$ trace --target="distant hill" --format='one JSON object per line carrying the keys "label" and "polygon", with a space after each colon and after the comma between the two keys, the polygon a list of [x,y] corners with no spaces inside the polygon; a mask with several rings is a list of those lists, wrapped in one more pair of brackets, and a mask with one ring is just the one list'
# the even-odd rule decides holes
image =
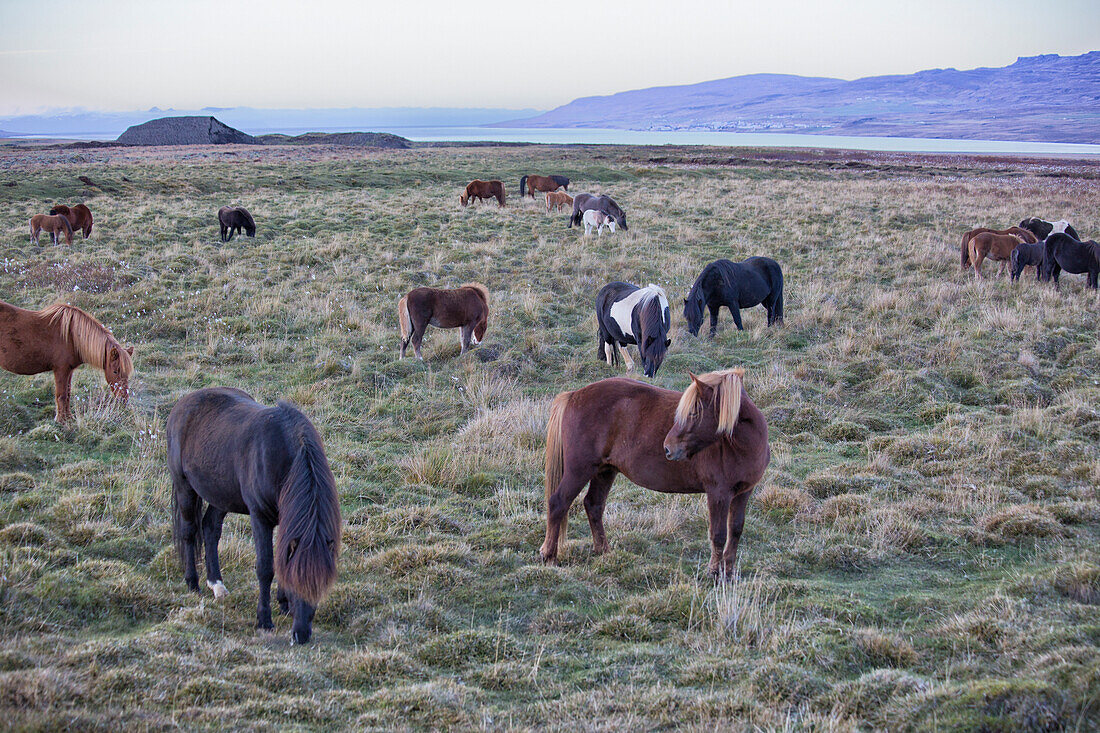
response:
{"label": "distant hill", "polygon": [[118,138],[117,142],[132,145],[199,145],[222,144],[260,144],[256,138],[228,126],[211,116],[187,116],[183,117],[165,117],[130,127]]}
{"label": "distant hill", "polygon": [[406,149],[411,147],[411,141],[403,137],[387,133],[358,132],[338,133],[311,132],[294,136],[279,134],[273,134],[258,136],[257,141],[265,145],[307,145],[316,144]]}
{"label": "distant hill", "polygon": [[492,127],[609,128],[640,130],[678,130],[753,131],[937,138],[1018,140],[1056,142],[1100,143],[1100,50],[1078,56],[1045,55],[1020,58],[1007,68],[937,69],[908,74],[848,80],[768,74],[749,75],[691,85],[643,89],[599,97],[582,98],[535,117],[496,123]]}

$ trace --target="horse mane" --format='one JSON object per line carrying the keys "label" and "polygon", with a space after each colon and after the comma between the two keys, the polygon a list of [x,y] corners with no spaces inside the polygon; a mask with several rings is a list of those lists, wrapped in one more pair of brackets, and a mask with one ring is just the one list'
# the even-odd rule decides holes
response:
{"label": "horse mane", "polygon": [[63,303],[58,303],[39,311],[39,315],[46,319],[52,324],[58,325],[66,340],[80,355],[84,362],[101,369],[105,368],[105,360],[108,346],[116,346],[119,356],[121,373],[127,377],[132,373],[133,367],[132,360],[128,352],[122,348],[107,328],[92,316],[78,307]]}
{"label": "horse mane", "polygon": [[463,284],[463,287],[470,288],[476,291],[488,306],[489,294],[487,287],[480,283],[474,282]]}
{"label": "horse mane", "polygon": [[241,207],[236,207],[236,209],[247,221],[249,226],[255,229],[255,223],[254,219],[250,213],[245,209]]}
{"label": "horse mane", "polygon": [[741,367],[708,373],[693,377],[692,382],[682,395],[675,412],[675,425],[679,428],[685,427],[701,404],[701,397],[698,385],[703,384],[713,389],[712,408],[716,411],[718,418],[717,432],[721,435],[730,436],[736,424],[740,410],[744,371]]}

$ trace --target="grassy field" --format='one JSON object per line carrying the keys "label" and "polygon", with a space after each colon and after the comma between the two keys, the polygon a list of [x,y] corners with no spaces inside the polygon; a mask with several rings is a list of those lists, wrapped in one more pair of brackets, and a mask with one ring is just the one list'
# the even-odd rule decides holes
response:
{"label": "grassy field", "polygon": [[[125,410],[104,403],[102,375],[85,368],[76,374],[73,426],[53,423],[52,378],[0,374],[0,713],[5,728],[249,728],[830,729],[1096,730],[1100,725],[1100,355],[1097,295],[1068,275],[1059,294],[1033,279],[977,281],[959,271],[958,235],[973,225],[1008,226],[1029,215],[1069,219],[1085,237],[1100,231],[1100,168],[1089,162],[878,156],[765,155],[705,149],[565,147],[447,148],[376,152],[314,147],[158,150],[0,149],[0,299],[34,309],[61,299],[90,310],[136,351],[131,403]],[[715,586],[708,577],[705,505],[700,496],[668,497],[616,480],[606,515],[611,552],[595,557],[577,505],[560,567],[542,566],[537,554],[544,530],[542,456],[546,416],[552,395],[615,374],[596,358],[594,294],[611,279],[661,283],[673,304],[673,346],[654,383],[682,390],[692,372],[744,365],[748,392],[770,421],[772,462],[749,507],[737,581]],[[163,424],[174,400],[192,389],[238,385],[266,403],[289,397],[309,415],[325,439],[347,522],[339,582],[318,612],[312,645],[290,647],[288,618],[276,617],[276,634],[255,632],[256,583],[249,525],[244,517],[229,518],[221,547],[228,599],[188,594],[172,549]],[[689,337],[677,305],[707,261],[754,255],[776,258],[786,273],[786,324],[767,330],[763,309],[748,311],[740,334],[724,311],[716,340]],[[423,363],[398,359],[396,300],[415,285],[455,286],[473,279],[493,292],[485,343],[460,358],[457,332],[429,331]],[[520,174],[568,174],[575,190],[609,192],[628,212],[630,231],[586,239],[516,193]],[[27,219],[56,203],[82,200],[97,216],[92,238],[67,247],[28,244]],[[215,211],[229,202],[247,206],[258,221],[257,237],[219,244]],[[458,208],[460,186],[475,177],[504,179],[510,205]]]}

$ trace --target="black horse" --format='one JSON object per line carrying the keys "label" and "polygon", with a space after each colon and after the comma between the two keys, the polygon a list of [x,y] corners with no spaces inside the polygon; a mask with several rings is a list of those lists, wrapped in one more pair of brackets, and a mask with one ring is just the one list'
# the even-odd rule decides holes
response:
{"label": "black horse", "polygon": [[783,279],[780,266],[774,260],[764,257],[751,257],[739,264],[726,259],[721,259],[708,264],[697,278],[684,302],[684,316],[691,335],[698,335],[703,319],[704,306],[710,313],[710,337],[716,334],[719,310],[723,305],[729,309],[738,330],[743,330],[740,309],[763,304],[767,312],[767,326],[783,322]]}
{"label": "black horse", "polygon": [[1051,222],[1035,217],[1030,217],[1020,222],[1019,227],[1032,232],[1038,239],[1041,242],[1049,237],[1052,233],[1065,233],[1077,240],[1081,239],[1076,230],[1067,221],[1063,220],[1055,222]]}
{"label": "black horse", "polygon": [[629,283],[616,281],[605,286],[599,291],[596,301],[596,314],[598,326],[598,357],[609,364],[618,365],[620,344],[629,369],[633,370],[633,363],[626,346],[633,343],[638,346],[644,374],[648,377],[654,377],[664,358],[671,341],[668,335],[670,328],[670,311],[666,293],[658,286],[650,284],[643,289]]}
{"label": "black horse", "polygon": [[574,197],[573,208],[568,227],[581,226],[584,212],[591,209],[603,212],[614,219],[618,227],[624,230],[628,230],[625,214],[616,202],[606,195],[598,195],[586,193],[581,193]]}
{"label": "black horse", "polygon": [[1041,280],[1041,269],[1044,258],[1045,244],[1041,242],[1028,244],[1021,242],[1013,251],[1010,257],[1011,269],[1011,280],[1015,281],[1019,279],[1023,270],[1027,266],[1036,266],[1036,280]]}
{"label": "black horse", "polygon": [[[269,590],[274,576],[278,577],[277,599],[283,612],[293,614],[292,643],[308,643],[315,609],[335,581],[342,526],[338,497],[320,437],[309,420],[290,403],[279,402],[277,407],[262,406],[243,391],[232,388],[206,388],[188,394],[174,405],[167,422],[167,462],[173,485],[173,534],[189,589],[199,591],[196,561],[200,539],[205,547],[206,581],[217,599],[227,594],[219,566],[218,545],[225,515],[230,512],[250,515],[260,589],[256,628],[273,629]],[[273,557],[272,538],[275,524],[280,527]]]}
{"label": "black horse", "polygon": [[234,207],[224,206],[219,210],[218,215],[220,225],[221,241],[226,242],[230,241],[235,233],[240,233],[243,228],[248,237],[255,237],[256,225],[252,216],[244,207]]}
{"label": "black horse", "polygon": [[1040,278],[1047,283],[1053,278],[1056,289],[1059,289],[1059,275],[1062,270],[1075,274],[1086,274],[1086,286],[1097,290],[1100,273],[1100,246],[1094,241],[1081,242],[1066,233],[1055,233],[1046,238],[1044,243],[1045,249]]}

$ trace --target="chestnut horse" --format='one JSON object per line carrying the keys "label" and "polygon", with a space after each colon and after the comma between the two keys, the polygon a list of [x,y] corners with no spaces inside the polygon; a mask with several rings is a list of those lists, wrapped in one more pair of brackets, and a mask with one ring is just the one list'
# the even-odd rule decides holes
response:
{"label": "chestnut horse", "polygon": [[500,207],[505,207],[505,194],[504,187],[501,181],[497,180],[486,181],[476,180],[468,184],[462,194],[460,194],[460,202],[463,207],[467,206],[471,199],[476,201],[496,198]]}
{"label": "chestnut horse", "polygon": [[460,335],[461,353],[465,353],[471,344],[477,345],[483,338],[487,328],[488,308],[488,292],[486,287],[478,283],[471,283],[453,290],[422,287],[412,290],[399,301],[398,312],[402,339],[400,353],[401,358],[405,357],[408,345],[412,344],[416,357],[422,360],[421,345],[428,324],[443,328],[461,328]]}
{"label": "chestnut horse", "polygon": [[638,486],[666,493],[706,493],[711,545],[710,573],[723,578],[732,576],[750,494],[762,477],[770,459],[766,419],[743,390],[743,369],[730,369],[691,377],[691,383],[683,394],[621,377],[603,380],[574,391],[561,393],[552,402],[547,432],[545,471],[547,526],[541,556],[546,563],[556,562],[560,542],[565,538],[568,510],[587,483],[584,505],[596,554],[610,549],[603,524],[604,507],[615,476],[621,472]]}
{"label": "chestnut horse", "polygon": [[88,207],[83,204],[77,204],[71,208],[64,205],[56,205],[48,212],[52,215],[61,215],[67,218],[73,230],[82,230],[84,239],[88,238],[91,232],[93,224],[93,217]]}
{"label": "chestnut horse", "polygon": [[573,197],[564,192],[548,192],[546,195],[546,209],[549,214],[552,209],[556,210],[560,210],[567,207],[571,210],[573,203]]}
{"label": "chestnut horse", "polygon": [[1035,234],[1027,229],[1015,226],[1004,230],[996,230],[982,227],[971,230],[965,233],[962,237],[960,250],[961,260],[961,268],[966,269],[971,263],[969,248],[969,243],[971,238],[979,234],[986,233],[990,233],[1000,235],[1015,235],[1021,237],[1023,242],[1028,243],[1036,243],[1038,240]]}
{"label": "chestnut horse", "polygon": [[56,417],[58,422],[65,422],[71,418],[70,391],[72,372],[84,362],[103,370],[113,395],[125,404],[128,397],[128,380],[133,370],[133,347],[123,348],[106,327],[82,309],[66,304],[56,304],[39,311],[25,310],[0,301],[0,367],[13,373],[27,375],[50,371],[54,372]]}
{"label": "chestnut horse", "polygon": [[981,270],[982,261],[987,258],[1001,263],[998,275],[1003,275],[1014,251],[1018,245],[1025,242],[1024,236],[1014,234],[997,234],[990,232],[982,232],[970,238],[968,245],[969,257],[975,272],[979,278],[984,279]]}
{"label": "chestnut horse", "polygon": [[30,221],[31,240],[34,244],[38,244],[39,236],[42,231],[49,233],[53,244],[59,244],[61,234],[65,235],[67,244],[71,245],[73,240],[73,229],[68,219],[61,215],[47,215],[39,214],[32,217]]}
{"label": "chestnut horse", "polygon": [[528,195],[534,199],[536,191],[543,192],[552,192],[562,188],[568,189],[569,179],[563,176],[552,176],[524,175],[520,180],[520,196]]}

